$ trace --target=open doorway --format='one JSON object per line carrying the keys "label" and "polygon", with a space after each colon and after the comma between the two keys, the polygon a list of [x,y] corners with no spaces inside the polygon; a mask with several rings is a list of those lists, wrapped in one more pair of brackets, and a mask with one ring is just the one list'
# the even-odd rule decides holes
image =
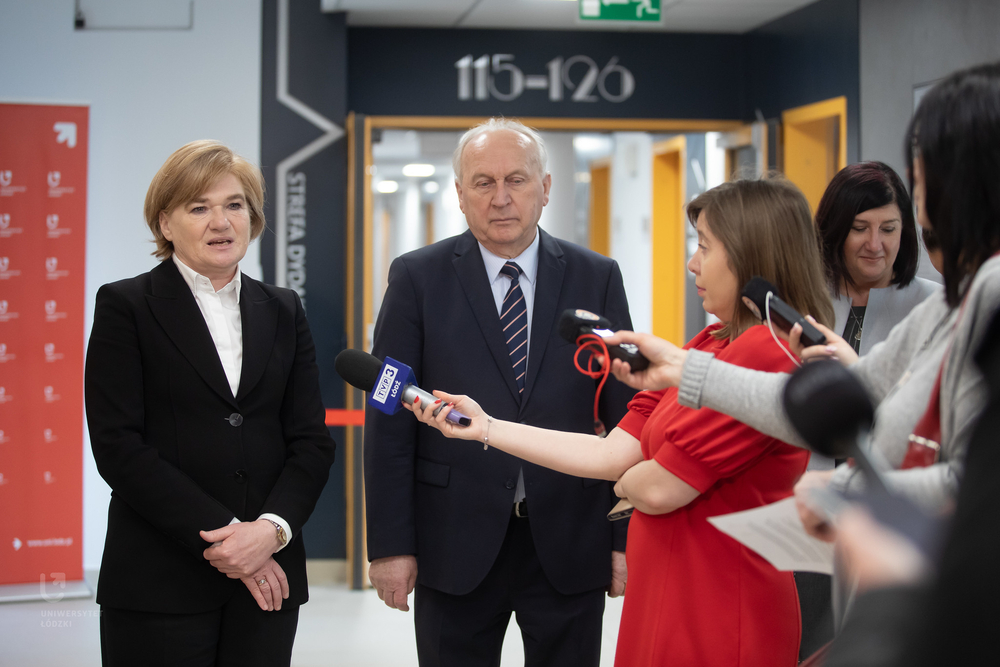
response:
{"label": "open doorway", "polygon": [[[719,145],[719,135],[743,126],[739,121],[693,121],[524,118],[523,123],[540,130],[546,143],[553,186],[539,225],[554,236],[616,258],[622,271],[635,330],[656,331],[677,342],[685,341],[706,325],[706,317],[685,264],[698,243],[683,213],[683,206],[699,193],[725,180],[725,151]],[[375,321],[386,286],[389,266],[396,256],[465,231],[467,227],[458,205],[450,157],[462,133],[486,118],[368,117],[352,114],[348,121],[349,152],[347,346],[370,350]],[[348,581],[365,586],[363,477],[360,464],[361,428],[346,432]],[[347,410],[362,408],[365,396],[359,390],[348,390]],[[671,163],[666,172],[657,160]]]}

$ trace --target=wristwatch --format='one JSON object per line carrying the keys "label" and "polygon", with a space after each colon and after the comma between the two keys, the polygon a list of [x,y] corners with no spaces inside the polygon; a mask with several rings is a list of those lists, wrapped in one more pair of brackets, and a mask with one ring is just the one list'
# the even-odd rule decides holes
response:
{"label": "wristwatch", "polygon": [[265,519],[274,525],[275,527],[280,547],[284,547],[288,542],[288,538],[286,533],[283,527],[278,523],[270,519]]}

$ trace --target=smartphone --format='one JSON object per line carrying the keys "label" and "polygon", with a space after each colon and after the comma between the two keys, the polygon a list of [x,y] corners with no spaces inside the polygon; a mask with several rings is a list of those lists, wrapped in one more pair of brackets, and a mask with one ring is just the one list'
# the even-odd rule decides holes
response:
{"label": "smartphone", "polygon": [[621,499],[609,513],[608,516],[608,521],[615,521],[629,517],[633,513],[634,507],[627,499]]}

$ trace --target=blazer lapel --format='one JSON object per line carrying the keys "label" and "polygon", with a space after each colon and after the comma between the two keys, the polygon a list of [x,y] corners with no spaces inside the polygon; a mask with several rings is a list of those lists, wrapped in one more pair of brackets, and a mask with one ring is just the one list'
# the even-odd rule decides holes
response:
{"label": "blazer lapel", "polygon": [[241,288],[240,307],[242,323],[243,354],[241,376],[237,394],[237,402],[241,401],[259,382],[270,359],[276,335],[278,312],[278,297],[269,297],[255,280],[249,278],[244,274],[241,279]]}
{"label": "blazer lapel", "polygon": [[466,231],[456,244],[453,265],[488,347],[496,362],[514,399],[520,403],[520,397],[508,350],[502,334],[499,316],[494,298],[486,275],[486,271],[478,245],[470,231]]}
{"label": "blazer lapel", "polygon": [[535,289],[527,372],[522,406],[526,405],[540,368],[556,319],[558,302],[565,271],[565,262],[561,248],[555,238],[538,228],[540,239],[538,255],[538,265]]}
{"label": "blazer lapel", "polygon": [[156,320],[181,353],[192,365],[209,387],[236,407],[236,403],[217,352],[216,347],[203,316],[190,290],[171,259],[164,261],[150,272],[152,293],[146,295],[147,302]]}

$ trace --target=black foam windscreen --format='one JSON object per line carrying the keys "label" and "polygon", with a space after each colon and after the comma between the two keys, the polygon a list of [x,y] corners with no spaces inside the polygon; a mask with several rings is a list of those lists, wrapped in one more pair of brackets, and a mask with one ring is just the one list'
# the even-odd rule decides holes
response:
{"label": "black foam windscreen", "polygon": [[565,309],[561,315],[558,327],[559,334],[566,341],[576,343],[579,336],[590,332],[594,329],[612,329],[612,324],[608,319],[581,309]]}
{"label": "black foam windscreen", "polygon": [[832,458],[844,458],[855,455],[852,449],[859,433],[870,428],[874,418],[874,406],[866,390],[857,378],[837,361],[821,360],[805,364],[795,372],[786,384],[783,395],[783,405],[788,418],[800,435],[814,451]]}
{"label": "black foam windscreen", "polygon": [[376,357],[363,351],[354,349],[345,349],[336,357],[335,368],[338,374],[347,382],[357,388],[367,392],[371,391],[378,379],[383,363]]}
{"label": "black foam windscreen", "polygon": [[754,276],[746,283],[740,295],[747,298],[757,307],[759,320],[764,318],[760,314],[766,313],[766,303],[768,291],[780,298],[780,294],[776,286],[760,276]]}

